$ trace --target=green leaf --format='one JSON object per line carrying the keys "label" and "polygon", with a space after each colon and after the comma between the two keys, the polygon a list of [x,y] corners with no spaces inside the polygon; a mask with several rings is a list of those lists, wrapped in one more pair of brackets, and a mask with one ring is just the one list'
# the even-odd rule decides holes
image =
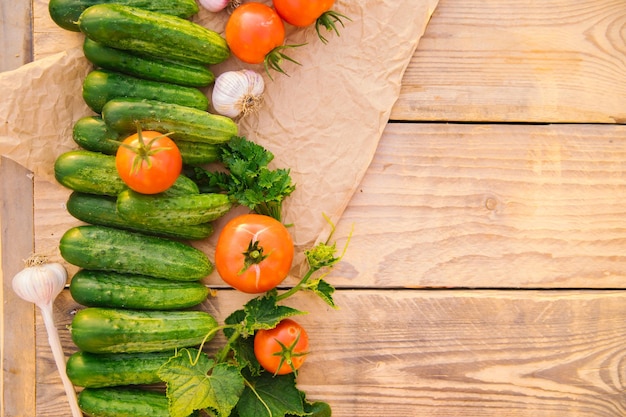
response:
{"label": "green leaf", "polygon": [[[252,375],[258,375],[261,371],[261,367],[254,354],[253,338],[251,335],[245,334],[245,325],[243,324],[246,317],[246,312],[242,309],[232,312],[225,320],[225,324],[234,325],[240,324],[242,329],[241,330],[242,335],[232,342],[231,348],[233,352],[234,358],[240,369],[247,367],[249,371]],[[225,328],[224,333],[229,339],[235,331],[233,328]]]}
{"label": "green leaf", "polygon": [[275,157],[270,151],[244,137],[234,137],[226,143],[220,146],[219,158],[229,173],[213,172],[201,167],[186,169],[184,173],[192,178],[198,185],[201,192],[226,192],[235,203],[245,206],[256,213],[268,215],[281,221],[282,201],[296,189],[290,176],[290,171],[286,169],[271,170],[268,165]]}
{"label": "green leaf", "polygon": [[291,374],[275,377],[265,371],[261,375],[247,379],[248,383],[237,405],[237,411],[240,416],[253,417],[283,417],[287,415],[294,416],[305,416],[307,414],[304,408],[304,403],[300,392],[296,387],[295,380],[295,376]]}
{"label": "green leaf", "polygon": [[305,402],[305,411],[309,414],[306,414],[310,417],[331,417],[332,413],[332,410],[329,404],[321,401],[311,402]]}
{"label": "green leaf", "polygon": [[269,329],[273,328],[283,319],[292,316],[305,314],[307,313],[287,306],[277,304],[276,297],[276,293],[273,291],[267,293],[265,296],[252,299],[245,304],[244,309],[246,315],[244,320],[246,331],[251,334],[260,329]]}
{"label": "green leaf", "polygon": [[332,296],[336,289],[326,281],[322,279],[317,279],[307,283],[306,288],[311,291],[318,295],[323,300],[331,307],[335,309],[338,309],[337,305],[336,305]]}
{"label": "green leaf", "polygon": [[229,417],[231,410],[235,407],[244,388],[244,379],[237,368],[225,363],[216,364],[204,353],[199,353],[194,349],[182,349],[158,370],[158,376],[167,383],[167,395],[170,401],[170,413],[172,417],[186,417],[196,410],[209,408],[215,411],[219,417]]}

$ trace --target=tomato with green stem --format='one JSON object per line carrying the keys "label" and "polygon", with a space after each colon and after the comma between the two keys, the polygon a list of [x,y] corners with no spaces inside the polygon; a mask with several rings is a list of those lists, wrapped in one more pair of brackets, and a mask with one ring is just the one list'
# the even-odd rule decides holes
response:
{"label": "tomato with green stem", "polygon": [[162,192],[171,187],[180,175],[182,168],[182,158],[179,149],[173,140],[165,134],[155,131],[143,131],[138,126],[138,131],[123,140],[117,151],[115,160],[118,173],[123,181],[134,191],[145,194],[154,194]]}
{"label": "tomato with green stem", "polygon": [[342,28],[344,25],[342,19],[350,20],[348,17],[330,9],[334,6],[335,0],[273,0],[274,7],[278,15],[286,22],[297,27],[306,27],[314,24],[319,38],[322,42],[327,43],[327,39],[319,32],[322,26],[328,31],[333,31],[339,36],[339,31],[337,27],[337,23],[341,24]]}
{"label": "tomato with green stem", "polygon": [[295,372],[302,366],[308,353],[309,343],[308,335],[305,329],[298,323],[291,319],[282,319],[277,326],[271,329],[263,329],[256,332],[254,338],[254,350],[255,356],[260,365],[267,371],[275,375],[283,375]]}
{"label": "tomato with green stem", "polygon": [[269,68],[284,73],[281,64],[284,59],[298,64],[297,62],[283,53],[284,49],[299,46],[297,45],[284,45],[285,35],[285,29],[283,21],[274,9],[262,3],[250,2],[241,5],[234,10],[228,19],[225,29],[225,39],[233,55],[245,63],[254,64],[264,63],[265,69],[269,75]]}
{"label": "tomato with green stem", "polygon": [[251,213],[237,216],[224,225],[217,242],[215,252],[215,268],[222,279],[234,288],[246,293],[254,294],[269,291],[281,283],[287,276],[291,268],[294,255],[294,246],[292,238],[286,227],[279,221],[269,216]]}

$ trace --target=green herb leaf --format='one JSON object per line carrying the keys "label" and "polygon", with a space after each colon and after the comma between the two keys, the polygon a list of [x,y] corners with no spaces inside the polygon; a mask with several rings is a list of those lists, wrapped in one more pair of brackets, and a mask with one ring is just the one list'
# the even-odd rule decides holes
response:
{"label": "green herb leaf", "polygon": [[283,417],[287,415],[294,416],[303,416],[307,414],[304,408],[304,402],[301,393],[296,387],[295,380],[295,376],[291,374],[280,376],[274,376],[264,371],[261,375],[254,377],[246,377],[247,385],[237,405],[237,411],[240,416],[253,417]]}
{"label": "green herb leaf", "polygon": [[335,291],[335,288],[323,279],[317,279],[307,283],[305,288],[315,293],[331,307],[335,309],[338,309],[337,305],[336,305],[332,296]]}
{"label": "green herb leaf", "polygon": [[225,363],[216,364],[206,354],[193,349],[182,349],[158,370],[158,376],[167,383],[167,395],[170,400],[170,413],[172,417],[187,417],[195,410],[205,409],[209,408],[216,412],[218,417],[228,417],[238,401],[244,389],[244,379],[237,368]]}
{"label": "green herb leaf", "polygon": [[290,171],[286,169],[279,169],[273,170],[268,167],[269,163],[274,159],[274,155],[263,147],[243,137],[234,137],[229,141],[221,146],[219,159],[229,173],[210,171],[201,167],[195,167],[184,172],[196,182],[202,192],[225,192],[237,203],[244,206],[257,213],[271,216],[281,221],[282,201],[296,189],[290,176]]}
{"label": "green herb leaf", "polygon": [[273,328],[283,319],[292,316],[306,314],[308,313],[286,306],[277,304],[276,291],[270,291],[263,296],[252,299],[245,304],[244,309],[246,315],[244,320],[246,331],[251,334],[260,329],[269,329]]}

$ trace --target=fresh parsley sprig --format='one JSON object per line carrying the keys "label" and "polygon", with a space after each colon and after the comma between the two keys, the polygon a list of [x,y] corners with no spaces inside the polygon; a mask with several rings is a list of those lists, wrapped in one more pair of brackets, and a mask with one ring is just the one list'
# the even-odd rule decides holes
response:
{"label": "fresh parsley sprig", "polygon": [[274,155],[264,147],[249,140],[244,137],[234,137],[219,148],[219,161],[223,164],[227,171],[212,171],[202,167],[194,167],[184,172],[198,184],[201,192],[225,192],[230,196],[234,203],[245,206],[256,213],[270,216],[282,222],[282,202],[295,190],[295,186],[290,175],[290,170],[281,168],[275,169],[269,168],[270,162],[274,159]]}

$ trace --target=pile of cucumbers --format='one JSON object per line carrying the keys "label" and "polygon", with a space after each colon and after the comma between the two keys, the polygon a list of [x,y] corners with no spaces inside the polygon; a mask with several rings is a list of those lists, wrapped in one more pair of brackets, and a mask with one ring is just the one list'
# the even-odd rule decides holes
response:
{"label": "pile of cucumbers", "polygon": [[191,245],[192,241],[206,238],[213,233],[213,222],[228,212],[232,205],[227,195],[202,193],[191,179],[181,174],[174,185],[162,194],[146,195],[130,190],[117,174],[114,155],[125,137],[137,131],[137,123],[144,130],[154,130],[169,134],[178,145],[185,165],[201,165],[217,160],[218,146],[237,134],[237,125],[231,118],[209,113],[209,100],[202,90],[216,79],[208,66],[227,60],[230,51],[220,35],[186,19],[198,11],[195,0],[130,0],[114,3],[91,0],[50,0],[50,15],[58,25],[68,30],[80,31],[86,36],[83,46],[85,57],[95,66],[83,82],[83,98],[94,113],[73,122],[73,139],[80,148],[60,154],[53,168],[57,181],[72,191],[67,203],[67,211],[83,224],[68,229],[60,240],[60,254],[67,262],[80,268],[70,282],[70,294],[82,306],[71,322],[71,338],[79,350],[68,359],[67,372],[74,385],[83,388],[79,394],[80,408],[89,416],[168,416],[168,401],[163,390],[140,389],[161,382],[156,373],[177,348],[198,346],[212,337],[218,324],[213,316],[196,308],[209,296],[209,289],[200,281],[214,270],[206,254]]}

